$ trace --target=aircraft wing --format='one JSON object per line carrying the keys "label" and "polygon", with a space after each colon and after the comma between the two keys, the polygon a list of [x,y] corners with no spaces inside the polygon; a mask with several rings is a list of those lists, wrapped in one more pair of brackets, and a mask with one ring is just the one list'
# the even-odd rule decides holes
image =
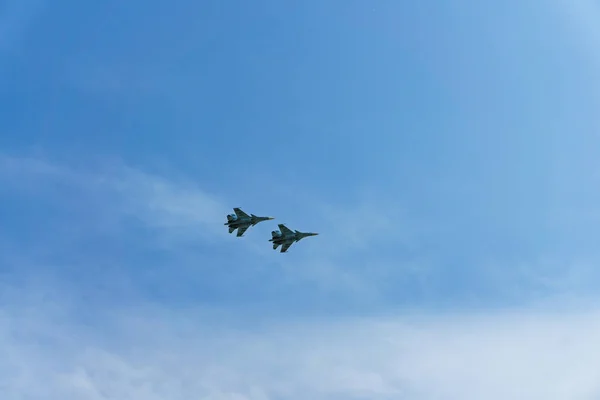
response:
{"label": "aircraft wing", "polygon": [[283,244],[281,249],[280,252],[283,253],[287,251],[288,249],[292,244],[293,243],[286,243],[284,244]]}
{"label": "aircraft wing", "polygon": [[233,209],[235,213],[238,217],[239,218],[249,218],[251,217],[239,208],[233,208]]}
{"label": "aircraft wing", "polygon": [[294,233],[293,231],[288,228],[283,224],[278,224],[279,229],[283,236],[293,235]]}
{"label": "aircraft wing", "polygon": [[237,233],[237,237],[241,237],[249,227],[250,226],[239,226],[238,229]]}

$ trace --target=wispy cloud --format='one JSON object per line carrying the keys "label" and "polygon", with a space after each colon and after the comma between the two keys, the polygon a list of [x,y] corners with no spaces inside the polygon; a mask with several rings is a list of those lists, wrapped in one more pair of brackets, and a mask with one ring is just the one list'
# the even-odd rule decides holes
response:
{"label": "wispy cloud", "polygon": [[[41,157],[14,157],[5,155],[0,157],[0,178],[12,186],[4,186],[6,191],[13,189],[21,190],[26,189],[45,191],[48,187],[43,183],[62,184],[78,187],[81,192],[91,193],[112,200],[104,205],[126,215],[132,215],[152,227],[168,229],[183,229],[187,227],[201,225],[203,229],[197,229],[212,234],[225,232],[221,223],[226,213],[231,212],[231,207],[221,195],[207,193],[199,183],[188,178],[168,177],[153,174],[116,162],[94,168],[78,168],[49,161]],[[328,205],[321,201],[309,203],[303,213],[311,215],[308,219],[326,229],[327,248],[339,251],[359,247],[363,248],[373,240],[381,241],[385,238],[380,235],[395,230],[394,240],[398,238],[399,231],[406,235],[407,228],[398,229],[400,208],[367,199],[352,205]],[[287,224],[293,229],[312,230],[307,227]],[[276,222],[284,222],[281,216]]]}
{"label": "wispy cloud", "polygon": [[[419,239],[433,231],[411,219],[401,206],[384,197],[373,194],[341,204],[329,204],[318,197],[297,199],[303,206],[302,212],[290,205],[290,211],[301,215],[302,225],[288,224],[291,229],[316,230],[322,234],[295,244],[286,255],[272,250],[266,239],[271,228],[266,223],[250,229],[243,240],[229,235],[223,224],[225,214],[231,211],[231,200],[219,193],[210,193],[202,188],[202,183],[186,177],[154,174],[117,162],[102,162],[78,167],[50,161],[42,157],[0,156],[0,193],[16,194],[17,204],[23,199],[36,199],[36,210],[44,210],[40,215],[14,211],[15,218],[37,218],[23,223],[32,229],[23,242],[0,230],[1,259],[15,265],[69,263],[75,271],[80,263],[107,273],[104,264],[115,265],[111,270],[122,281],[131,281],[132,286],[144,276],[154,285],[166,275],[178,289],[186,282],[202,283],[207,291],[228,288],[224,293],[261,282],[265,299],[287,291],[290,303],[307,304],[300,294],[311,293],[313,307],[348,306],[371,309],[379,304],[404,302],[408,293],[423,299],[437,300],[441,293],[456,292],[465,284],[458,282],[455,289],[440,281],[452,273],[428,254],[419,248]],[[494,291],[501,298],[527,302],[551,294],[587,293],[590,279],[595,277],[588,264],[565,259],[546,262],[526,260],[508,266],[490,259],[465,279]],[[469,286],[463,297],[485,295]],[[259,288],[246,289],[248,294],[258,292]],[[46,272],[66,270],[47,267]],[[266,202],[262,209],[269,210],[271,206]],[[278,214],[276,222],[286,222]],[[138,266],[139,262],[145,265],[141,272]]]}
{"label": "wispy cloud", "polygon": [[[58,208],[69,211],[47,237],[46,246],[54,250],[60,247],[69,249],[83,237],[101,234],[127,239],[138,223],[148,232],[135,241],[138,245],[164,249],[179,264],[198,265],[200,258],[195,246],[225,244],[233,239],[255,259],[259,259],[272,265],[278,275],[283,274],[290,284],[305,283],[322,292],[363,294],[365,300],[379,298],[377,282],[381,277],[377,270],[393,261],[371,257],[368,266],[359,260],[352,261],[352,254],[369,249],[369,245],[388,239],[396,239],[400,230],[406,234],[406,227],[397,228],[386,214],[390,208],[367,197],[354,204],[339,206],[328,206],[323,202],[306,202],[303,214],[310,215],[306,227],[289,224],[292,229],[315,230],[322,234],[318,237],[306,239],[294,245],[289,254],[278,254],[272,250],[266,238],[258,232],[268,230],[264,224],[251,229],[243,240],[231,237],[223,225],[224,216],[232,210],[227,200],[219,194],[207,193],[199,183],[187,178],[151,174],[118,162],[101,163],[95,167],[74,167],[53,162],[41,157],[18,157],[2,156],[0,160],[0,178],[4,183],[4,191],[25,193],[56,203]],[[387,268],[398,268],[397,262]],[[239,256],[235,259],[246,264]],[[250,265],[261,265],[257,262]]]}
{"label": "wispy cloud", "polygon": [[113,309],[98,316],[104,330],[95,332],[58,311],[66,309],[37,303],[35,308],[5,307],[0,322],[0,346],[5,354],[0,359],[0,370],[4,371],[3,393],[8,400],[38,395],[50,399],[109,399],[113,398],[150,399],[169,398],[174,400],[191,398],[218,399],[398,399],[554,399],[593,399],[600,395],[600,374],[597,367],[600,347],[593,344],[600,333],[599,313],[594,309],[571,314],[550,313],[539,310],[489,315],[410,315],[387,317],[289,321],[282,324],[260,321],[252,325],[236,324],[198,310],[172,310],[141,306],[134,309]]}
{"label": "wispy cloud", "polygon": [[[214,273],[222,263],[211,262],[211,253],[225,252],[230,239],[222,223],[227,208],[219,197],[203,191],[197,182],[150,174],[117,162],[102,162],[95,165],[76,166],[54,162],[42,157],[21,157],[1,156],[0,161],[0,191],[10,225],[0,228],[0,260],[6,266],[2,271],[11,282],[36,279],[40,276],[54,281],[57,287],[67,286],[74,296],[86,292],[93,301],[108,301],[118,295],[123,301],[154,290],[157,286],[165,291],[182,292],[186,283],[203,281],[204,274]],[[220,277],[214,287],[227,285],[227,277]],[[242,241],[239,245],[242,249],[248,244]]]}
{"label": "wispy cloud", "polygon": [[[103,204],[103,208],[124,218],[132,217],[152,228],[160,228],[166,231],[186,230],[187,234],[197,237],[222,234],[224,230],[216,222],[221,220],[228,209],[221,199],[202,190],[197,183],[187,180],[173,181],[132,168],[120,163],[114,163],[105,167],[79,169],[47,161],[42,158],[34,158],[2,156],[0,160],[0,176],[5,182],[5,190],[36,190],[48,194],[48,186],[64,185],[76,189],[82,198],[69,200],[76,203],[84,198],[94,197]],[[99,210],[90,208],[91,213]]]}

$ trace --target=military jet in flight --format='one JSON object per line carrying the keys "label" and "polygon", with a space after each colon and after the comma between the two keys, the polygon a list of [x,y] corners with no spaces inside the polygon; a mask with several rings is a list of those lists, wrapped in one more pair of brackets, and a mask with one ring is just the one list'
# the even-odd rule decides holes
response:
{"label": "military jet in flight", "polygon": [[268,240],[273,243],[273,250],[277,249],[279,245],[282,245],[280,252],[282,253],[286,252],[293,243],[297,242],[306,237],[319,235],[316,233],[307,233],[301,232],[297,230],[293,231],[288,228],[283,224],[278,224],[279,231],[272,231],[272,238]]}
{"label": "military jet in flight", "polygon": [[250,226],[254,226],[260,222],[268,220],[273,220],[273,217],[260,217],[253,214],[249,215],[243,211],[239,208],[233,208],[234,214],[227,215],[227,221],[224,225],[228,226],[230,235],[237,228],[237,237],[241,237]]}

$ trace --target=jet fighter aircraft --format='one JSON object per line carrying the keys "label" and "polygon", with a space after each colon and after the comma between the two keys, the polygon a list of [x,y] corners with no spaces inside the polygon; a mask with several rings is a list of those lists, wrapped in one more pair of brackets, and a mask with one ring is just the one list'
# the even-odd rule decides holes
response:
{"label": "jet fighter aircraft", "polygon": [[249,215],[243,211],[239,208],[233,208],[234,214],[227,215],[227,221],[224,225],[229,226],[229,233],[231,233],[237,229],[237,237],[241,237],[250,226],[254,226],[260,222],[268,220],[273,220],[273,217],[260,217],[253,214]]}
{"label": "jet fighter aircraft", "polygon": [[283,224],[278,224],[279,231],[272,231],[272,238],[268,240],[273,243],[273,249],[276,250],[280,244],[282,246],[280,252],[282,253],[286,252],[293,243],[297,242],[306,237],[319,235],[316,233],[309,233],[301,232],[297,230],[293,231],[288,228]]}

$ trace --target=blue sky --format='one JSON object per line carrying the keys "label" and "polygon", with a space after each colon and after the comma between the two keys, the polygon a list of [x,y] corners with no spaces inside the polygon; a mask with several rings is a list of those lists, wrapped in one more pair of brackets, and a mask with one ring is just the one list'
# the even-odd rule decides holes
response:
{"label": "blue sky", "polygon": [[[0,364],[0,385],[14,398],[132,399],[179,398],[234,399],[396,399],[471,398],[588,399],[598,391],[593,361],[600,351],[593,343],[596,333],[600,220],[598,95],[600,30],[595,26],[600,10],[592,1],[445,1],[419,4],[391,1],[220,2],[183,0],[171,5],[153,0],[91,3],[8,0],[0,6],[0,257],[1,296],[0,347],[7,348]],[[250,229],[242,240],[229,235],[222,223],[232,207],[277,218]],[[291,228],[321,233],[294,245],[286,255],[272,251],[268,239],[277,221]]]}

